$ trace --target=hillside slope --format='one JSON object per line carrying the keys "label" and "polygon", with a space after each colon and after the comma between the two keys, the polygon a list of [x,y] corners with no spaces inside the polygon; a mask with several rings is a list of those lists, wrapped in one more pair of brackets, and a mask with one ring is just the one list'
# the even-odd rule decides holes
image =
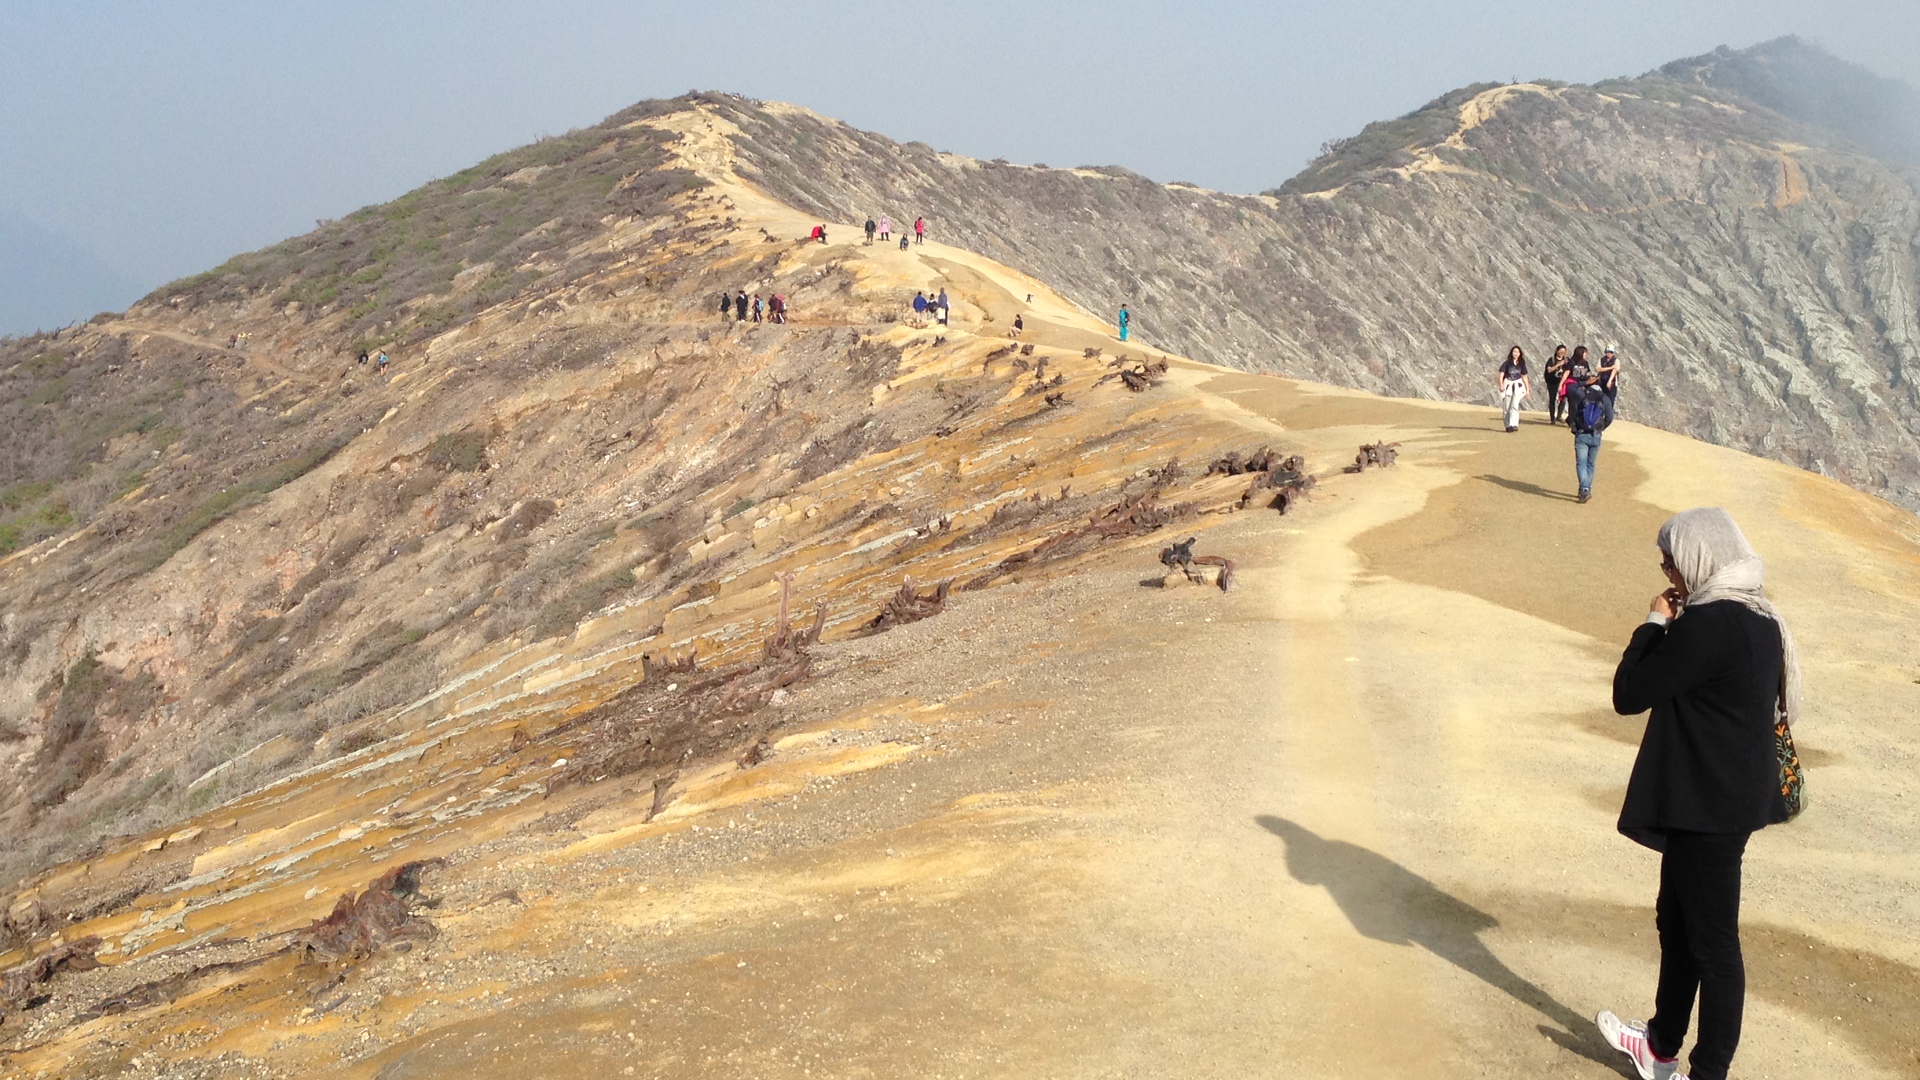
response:
{"label": "hillside slope", "polygon": [[[632,676],[607,628],[478,670],[456,709],[415,709],[382,744],[60,868],[30,898],[60,918],[9,962],[92,939],[103,968],[53,973],[40,1004],[0,1025],[8,1075],[198,1077],[741,1076],[1365,1077],[1621,1076],[1587,1019],[1599,1007],[1643,1010],[1652,986],[1654,857],[1612,829],[1641,725],[1605,707],[1617,647],[1660,582],[1650,537],[1668,512],[1710,500],[1730,507],[1768,558],[1770,587],[1799,632],[1811,707],[1798,732],[1814,802],[1800,821],[1756,836],[1747,856],[1748,1019],[1740,1076],[1920,1076],[1920,870],[1912,857],[1920,670],[1902,649],[1920,626],[1920,534],[1907,514],[1820,477],[1627,423],[1610,434],[1595,503],[1570,500],[1564,435],[1533,419],[1509,436],[1489,409],[1399,401],[1181,364],[1163,393],[1200,410],[1159,427],[1219,416],[1278,426],[1283,444],[1325,462],[1367,437],[1400,442],[1398,466],[1331,477],[1296,511],[1209,515],[1200,547],[1238,560],[1236,590],[1156,589],[1155,537],[1105,546],[997,589],[956,593],[941,615],[882,635],[811,648],[812,679],[753,713],[716,711],[711,674],[669,674],[607,699]],[[655,711],[765,741],[759,754],[610,768]],[[1608,571],[1561,590],[1513,570],[1513,549],[1555,561],[1608,552]],[[307,929],[398,867],[434,858],[375,914]]]}
{"label": "hillside slope", "polygon": [[1817,117],[1816,88],[1844,84],[1853,100],[1881,85],[1860,71],[1790,40],[1589,87],[1543,84],[1467,87],[1401,119],[1372,125],[1264,197],[1157,184],[1121,169],[1065,169],[983,162],[893,142],[792,107],[716,97],[702,105],[737,129],[735,169],[778,199],[836,221],[927,215],[940,236],[1035,274],[1105,319],[1126,301],[1146,338],[1201,360],[1399,395],[1482,401],[1498,357],[1516,340],[1538,361],[1557,343],[1622,347],[1625,415],[1665,429],[1786,461],[1920,509],[1920,399],[1911,379],[1920,355],[1920,173],[1864,154],[1849,137],[1740,96],[1743,88]]}
{"label": "hillside slope", "polygon": [[[1162,376],[1123,373],[1098,326],[1037,283],[957,248],[899,251],[801,242],[812,222],[739,185],[702,185],[681,160],[702,150],[700,114],[659,110],[616,116],[600,129],[512,156],[284,246],[238,260],[114,319],[12,344],[7,380],[9,499],[19,547],[0,560],[0,829],[6,881],[106,836],[142,831],[479,700],[588,644],[616,690],[648,653],[727,662],[756,644],[773,612],[775,573],[795,570],[801,603],[827,602],[829,639],[857,629],[911,573],[925,582],[974,579],[1006,555],[1102,512],[1156,514],[1127,500],[1178,500],[1204,463],[1247,435],[1185,416],[1195,405],[1151,389]],[[718,294],[740,288],[786,296],[793,317],[779,324],[719,320]],[[913,292],[947,287],[955,298],[951,327],[910,319]],[[369,334],[395,357],[388,373],[354,359]],[[1030,328],[1019,344],[1005,336],[1016,309]],[[490,239],[473,216],[506,221]]]}
{"label": "hillside slope", "polygon": [[[1537,418],[1507,435],[1487,408],[1384,398],[1210,366],[1129,344],[1036,278],[958,246],[870,247],[743,182],[749,136],[726,99],[645,106],[251,256],[76,331],[8,344],[11,523],[27,523],[0,567],[0,707],[6,730],[0,1072],[37,1076],[598,1076],[1619,1075],[1582,1017],[1643,998],[1651,977],[1651,858],[1610,831],[1638,728],[1604,708],[1617,643],[1659,583],[1650,538],[1672,509],[1719,501],[1749,526],[1805,653],[1815,808],[1750,851],[1751,1026],[1742,1075],[1915,1076],[1920,1025],[1920,873],[1910,855],[1919,674],[1903,646],[1920,628],[1920,532],[1908,513],[1828,479],[1626,422],[1611,431],[1594,503],[1572,502],[1565,435]],[[1265,445],[1302,455],[1320,485],[1279,515],[1267,472],[1208,475],[1216,457]],[[1235,562],[1235,588],[1168,588],[1158,549],[1184,537]],[[722,321],[717,297],[736,288],[791,298],[789,323]],[[911,294],[944,288],[955,301],[950,327],[913,317]],[[1345,472],[1357,443],[1398,442],[1393,468]],[[1531,570],[1599,559],[1607,571],[1562,589]],[[392,353],[387,374],[353,362],[363,344]]]}

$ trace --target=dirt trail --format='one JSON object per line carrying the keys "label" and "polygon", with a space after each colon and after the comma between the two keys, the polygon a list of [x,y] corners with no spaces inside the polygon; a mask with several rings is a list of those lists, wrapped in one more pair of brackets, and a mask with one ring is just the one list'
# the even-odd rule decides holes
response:
{"label": "dirt trail", "polygon": [[[1889,506],[1799,471],[1627,424],[1609,432],[1593,504],[1572,503],[1569,436],[1534,417],[1508,435],[1491,409],[1389,400],[1177,362],[1162,392],[1103,405],[1142,433],[1018,481],[1041,491],[1099,470],[1130,474],[1181,431],[1267,442],[1307,456],[1321,489],[1291,515],[1247,511],[1194,523],[1200,549],[1239,561],[1236,590],[1146,588],[1170,531],[1110,546],[1070,570],[954,597],[938,617],[820,649],[815,682],[789,694],[760,764],[687,767],[657,817],[650,772],[574,787],[500,782],[506,731],[551,709],[584,708],[641,662],[610,644],[654,614],[610,614],[569,645],[519,646],[412,742],[371,748],[210,815],[187,878],[87,926],[162,971],[259,950],[391,864],[445,854],[424,877],[435,935],[336,973],[283,956],[257,967],[210,971],[174,1002],[134,1007],[14,1044],[6,1075],[467,1077],[1622,1076],[1585,1021],[1599,1007],[1644,1014],[1652,988],[1654,859],[1611,828],[1640,727],[1606,708],[1617,648],[1659,586],[1652,531],[1670,511],[1712,501],[1729,507],[1769,559],[1770,585],[1799,630],[1813,709],[1801,733],[1814,809],[1753,842],[1746,900],[1751,995],[1740,1076],[1920,1076],[1920,864],[1910,845],[1920,808],[1920,668],[1902,650],[1920,628],[1920,526]],[[1005,267],[931,242],[908,251],[864,249],[846,264],[893,291],[951,282],[957,337],[998,337],[1017,309],[1042,347],[1120,351],[1100,321]],[[728,192],[739,231],[800,236],[808,222],[744,187]],[[126,990],[117,956],[104,969],[58,976],[67,998]],[[1360,442],[1400,441],[1401,464],[1359,475],[1340,472]],[[894,383],[978,367],[973,359],[918,352]],[[713,598],[741,610],[770,596],[772,566]],[[810,495],[850,504],[879,481],[858,473]],[[696,134],[688,158],[720,170],[713,140]],[[61,871],[107,876],[131,851]],[[1018,440],[951,465],[976,470]]]}
{"label": "dirt trail", "polygon": [[1920,543],[1876,502],[1793,470],[1623,424],[1609,436],[1592,505],[1567,503],[1567,436],[1533,421],[1507,436],[1489,409],[1404,403],[1189,367],[1178,372],[1223,413],[1265,418],[1323,470],[1375,437],[1403,442],[1401,465],[1365,475],[1336,475],[1295,515],[1239,514],[1200,543],[1241,561],[1237,591],[1143,589],[1157,536],[1059,578],[961,596],[938,618],[828,650],[822,683],[795,696],[804,716],[760,768],[697,780],[663,820],[644,825],[645,788],[568,826],[483,838],[427,879],[439,935],[402,956],[381,955],[317,997],[298,969],[227,980],[170,1010],[103,1019],[10,1065],[21,1073],[189,1075],[215,1061],[238,1074],[299,1075],[325,1062],[362,1077],[506,1076],[1621,1076],[1584,1021],[1600,1006],[1644,1013],[1651,990],[1653,859],[1610,827],[1639,727],[1604,708],[1616,646],[1658,584],[1648,524],[1678,506],[1715,498],[1749,524],[1807,652],[1814,810],[1753,843],[1747,904],[1751,999],[1741,1076],[1914,1076],[1920,1015],[1920,865],[1912,858],[1916,678],[1898,646],[1920,623]]}

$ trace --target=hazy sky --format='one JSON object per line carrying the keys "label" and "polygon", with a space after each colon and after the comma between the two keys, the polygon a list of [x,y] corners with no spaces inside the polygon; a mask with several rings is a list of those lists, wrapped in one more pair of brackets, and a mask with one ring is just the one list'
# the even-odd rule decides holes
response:
{"label": "hazy sky", "polygon": [[1920,0],[1663,0],[1134,3],[1123,0],[961,4],[542,2],[118,2],[0,0],[0,333],[47,327],[128,303],[153,287],[404,191],[535,137],[591,123],[637,100],[708,88],[800,103],[867,129],[965,154],[1055,165],[1122,164],[1152,177],[1245,192],[1277,186],[1314,155],[1318,146],[1472,81],[1546,77],[1577,81],[1642,73],[1671,59],[1796,33],[1879,72],[1908,78],[1920,56]]}

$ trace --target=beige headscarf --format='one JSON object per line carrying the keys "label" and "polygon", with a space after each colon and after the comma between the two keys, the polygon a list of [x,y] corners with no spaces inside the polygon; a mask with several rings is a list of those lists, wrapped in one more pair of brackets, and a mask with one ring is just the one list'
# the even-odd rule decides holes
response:
{"label": "beige headscarf", "polygon": [[1657,538],[1660,549],[1668,555],[1688,589],[1685,611],[1713,601],[1732,600],[1774,620],[1780,629],[1783,648],[1783,681],[1782,717],[1790,724],[1799,717],[1802,703],[1800,670],[1793,635],[1764,592],[1764,564],[1732,518],[1720,507],[1705,507],[1687,510],[1673,516],[1662,527]]}

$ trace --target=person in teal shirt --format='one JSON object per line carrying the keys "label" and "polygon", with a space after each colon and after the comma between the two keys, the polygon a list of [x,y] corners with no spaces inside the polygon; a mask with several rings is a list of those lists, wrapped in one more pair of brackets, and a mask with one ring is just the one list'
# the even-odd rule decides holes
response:
{"label": "person in teal shirt", "polygon": [[1130,314],[1124,303],[1119,310],[1118,319],[1118,339],[1123,342],[1128,341],[1130,318]]}

